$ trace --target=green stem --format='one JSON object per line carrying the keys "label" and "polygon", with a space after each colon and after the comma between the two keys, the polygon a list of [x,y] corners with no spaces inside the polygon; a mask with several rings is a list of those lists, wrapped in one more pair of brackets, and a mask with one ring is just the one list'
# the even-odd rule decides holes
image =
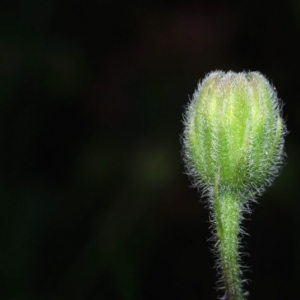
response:
{"label": "green stem", "polygon": [[216,188],[215,189],[213,199],[214,213],[216,225],[216,231],[218,243],[218,250],[220,257],[220,265],[222,273],[222,278],[226,293],[226,299],[231,300],[240,300],[244,299],[242,289],[241,272],[239,264],[239,254],[238,250],[239,246],[239,228],[241,217],[241,213],[242,205],[236,196],[228,193],[219,194]]}

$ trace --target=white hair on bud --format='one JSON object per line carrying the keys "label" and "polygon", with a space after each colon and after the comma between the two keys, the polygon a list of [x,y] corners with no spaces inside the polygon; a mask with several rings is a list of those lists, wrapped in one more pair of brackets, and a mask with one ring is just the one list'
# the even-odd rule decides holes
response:
{"label": "white hair on bud", "polygon": [[[201,145],[202,150],[205,142],[203,132],[194,128],[199,96],[208,79],[220,78],[214,92],[212,86],[209,87],[207,94],[216,93],[216,97],[222,98],[226,90],[230,89],[230,96],[222,102],[224,112],[228,104],[233,99],[232,90],[241,84],[247,88],[246,94],[249,99],[254,96],[254,91],[249,83],[253,82],[258,90],[258,95],[262,95],[266,93],[270,96],[272,109],[274,115],[270,117],[272,122],[272,127],[267,126],[269,121],[264,121],[263,141],[262,150],[266,155],[260,157],[260,167],[257,174],[251,173],[253,170],[258,171],[253,168],[254,162],[252,155],[255,145],[254,135],[251,135],[252,131],[250,120],[246,125],[244,141],[248,141],[249,145],[246,152],[247,168],[250,170],[248,182],[238,182],[241,187],[237,192],[242,205],[242,215],[239,222],[238,251],[239,252],[238,259],[240,267],[244,270],[248,269],[241,265],[241,257],[247,254],[243,251],[244,247],[241,243],[241,236],[246,233],[241,224],[245,214],[251,214],[251,204],[265,191],[266,187],[270,186],[273,180],[279,173],[285,156],[284,149],[284,138],[288,132],[282,117],[282,112],[283,102],[278,98],[276,90],[260,72],[247,72],[235,73],[231,71],[226,73],[222,71],[216,70],[207,74],[203,80],[198,83],[197,87],[185,109],[183,116],[184,131],[180,138],[183,146],[182,155],[185,165],[185,172],[189,177],[193,187],[197,188],[203,198],[207,199],[206,205],[210,208],[210,228],[213,234],[210,240],[213,245],[212,251],[217,257],[216,267],[219,277],[217,284],[218,290],[225,290],[224,283],[224,279],[221,270],[221,262],[219,257],[220,251],[218,247],[219,241],[217,237],[215,220],[216,216],[213,207],[213,199],[214,185],[207,181],[208,175],[207,174],[213,170],[219,170],[215,173],[220,173],[220,168],[217,164],[218,151],[222,153],[222,149],[218,149],[218,127],[214,126],[210,127],[211,133],[211,147],[210,154],[211,160],[214,164],[212,170],[208,170],[208,166],[205,160],[205,153],[192,148],[190,140],[190,130],[196,131],[197,146]],[[272,136],[278,139],[271,161],[269,155],[270,150],[269,137]],[[200,121],[203,128],[204,127],[212,126],[203,117]],[[226,133],[228,143],[231,143],[229,129]],[[200,112],[204,115],[205,109],[204,104],[200,107]],[[249,110],[254,115],[254,108],[249,103]],[[261,178],[260,182],[253,181],[254,176]],[[263,106],[265,103],[258,97],[259,105]],[[203,96],[203,104],[210,100]],[[193,155],[193,150],[197,157],[197,166]],[[263,115],[257,115],[258,120],[262,120]],[[242,284],[246,283],[246,279],[242,279]],[[200,174],[199,169],[205,170]],[[226,190],[226,186],[219,189]],[[226,299],[226,293],[222,299]],[[246,291],[243,296],[247,296]],[[239,181],[244,178],[238,178]]]}

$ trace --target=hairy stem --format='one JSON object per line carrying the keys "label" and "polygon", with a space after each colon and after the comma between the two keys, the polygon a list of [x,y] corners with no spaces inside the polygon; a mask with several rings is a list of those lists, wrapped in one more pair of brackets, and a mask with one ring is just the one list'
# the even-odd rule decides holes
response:
{"label": "hairy stem", "polygon": [[239,254],[238,250],[239,246],[239,229],[242,205],[235,195],[224,193],[220,193],[215,189],[213,201],[215,221],[215,226],[218,244],[218,252],[220,256],[220,266],[222,274],[222,279],[225,290],[225,299],[230,300],[240,300],[244,299],[242,289],[241,272],[239,262]]}

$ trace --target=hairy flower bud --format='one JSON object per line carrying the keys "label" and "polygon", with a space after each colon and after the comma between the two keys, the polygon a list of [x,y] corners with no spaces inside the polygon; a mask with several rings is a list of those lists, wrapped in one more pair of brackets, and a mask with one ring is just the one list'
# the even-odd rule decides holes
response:
{"label": "hairy flower bud", "polygon": [[284,137],[286,130],[281,114],[281,107],[275,90],[264,76],[258,72],[240,73],[215,71],[207,75],[195,92],[186,112],[185,119],[184,144],[185,156],[189,172],[196,177],[196,183],[202,185],[209,191],[216,185],[221,190],[240,195],[242,200],[252,198],[263,190],[266,185],[271,183],[272,179],[277,175],[279,167],[282,161]]}

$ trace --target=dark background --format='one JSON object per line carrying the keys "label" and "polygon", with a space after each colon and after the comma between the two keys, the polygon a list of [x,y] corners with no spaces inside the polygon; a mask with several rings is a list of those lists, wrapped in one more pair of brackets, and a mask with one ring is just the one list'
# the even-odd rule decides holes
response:
{"label": "dark background", "polygon": [[96,1],[23,0],[25,1],[0,1],[0,132],[1,136],[0,159],[0,296],[2,300],[68,299],[139,300],[216,299],[214,260],[210,249],[209,214],[196,189],[192,189],[184,170],[181,154],[182,113],[199,80],[212,70],[259,71],[271,79],[284,103],[284,113],[290,133],[286,139],[287,162],[280,175],[255,206],[250,220],[243,222],[249,235],[244,238],[250,256],[244,258],[244,264],[252,267],[248,273],[250,299],[299,299],[300,267],[300,199],[299,176],[300,164],[299,149],[300,103],[299,99],[300,73],[300,4],[299,0],[273,1]]}

